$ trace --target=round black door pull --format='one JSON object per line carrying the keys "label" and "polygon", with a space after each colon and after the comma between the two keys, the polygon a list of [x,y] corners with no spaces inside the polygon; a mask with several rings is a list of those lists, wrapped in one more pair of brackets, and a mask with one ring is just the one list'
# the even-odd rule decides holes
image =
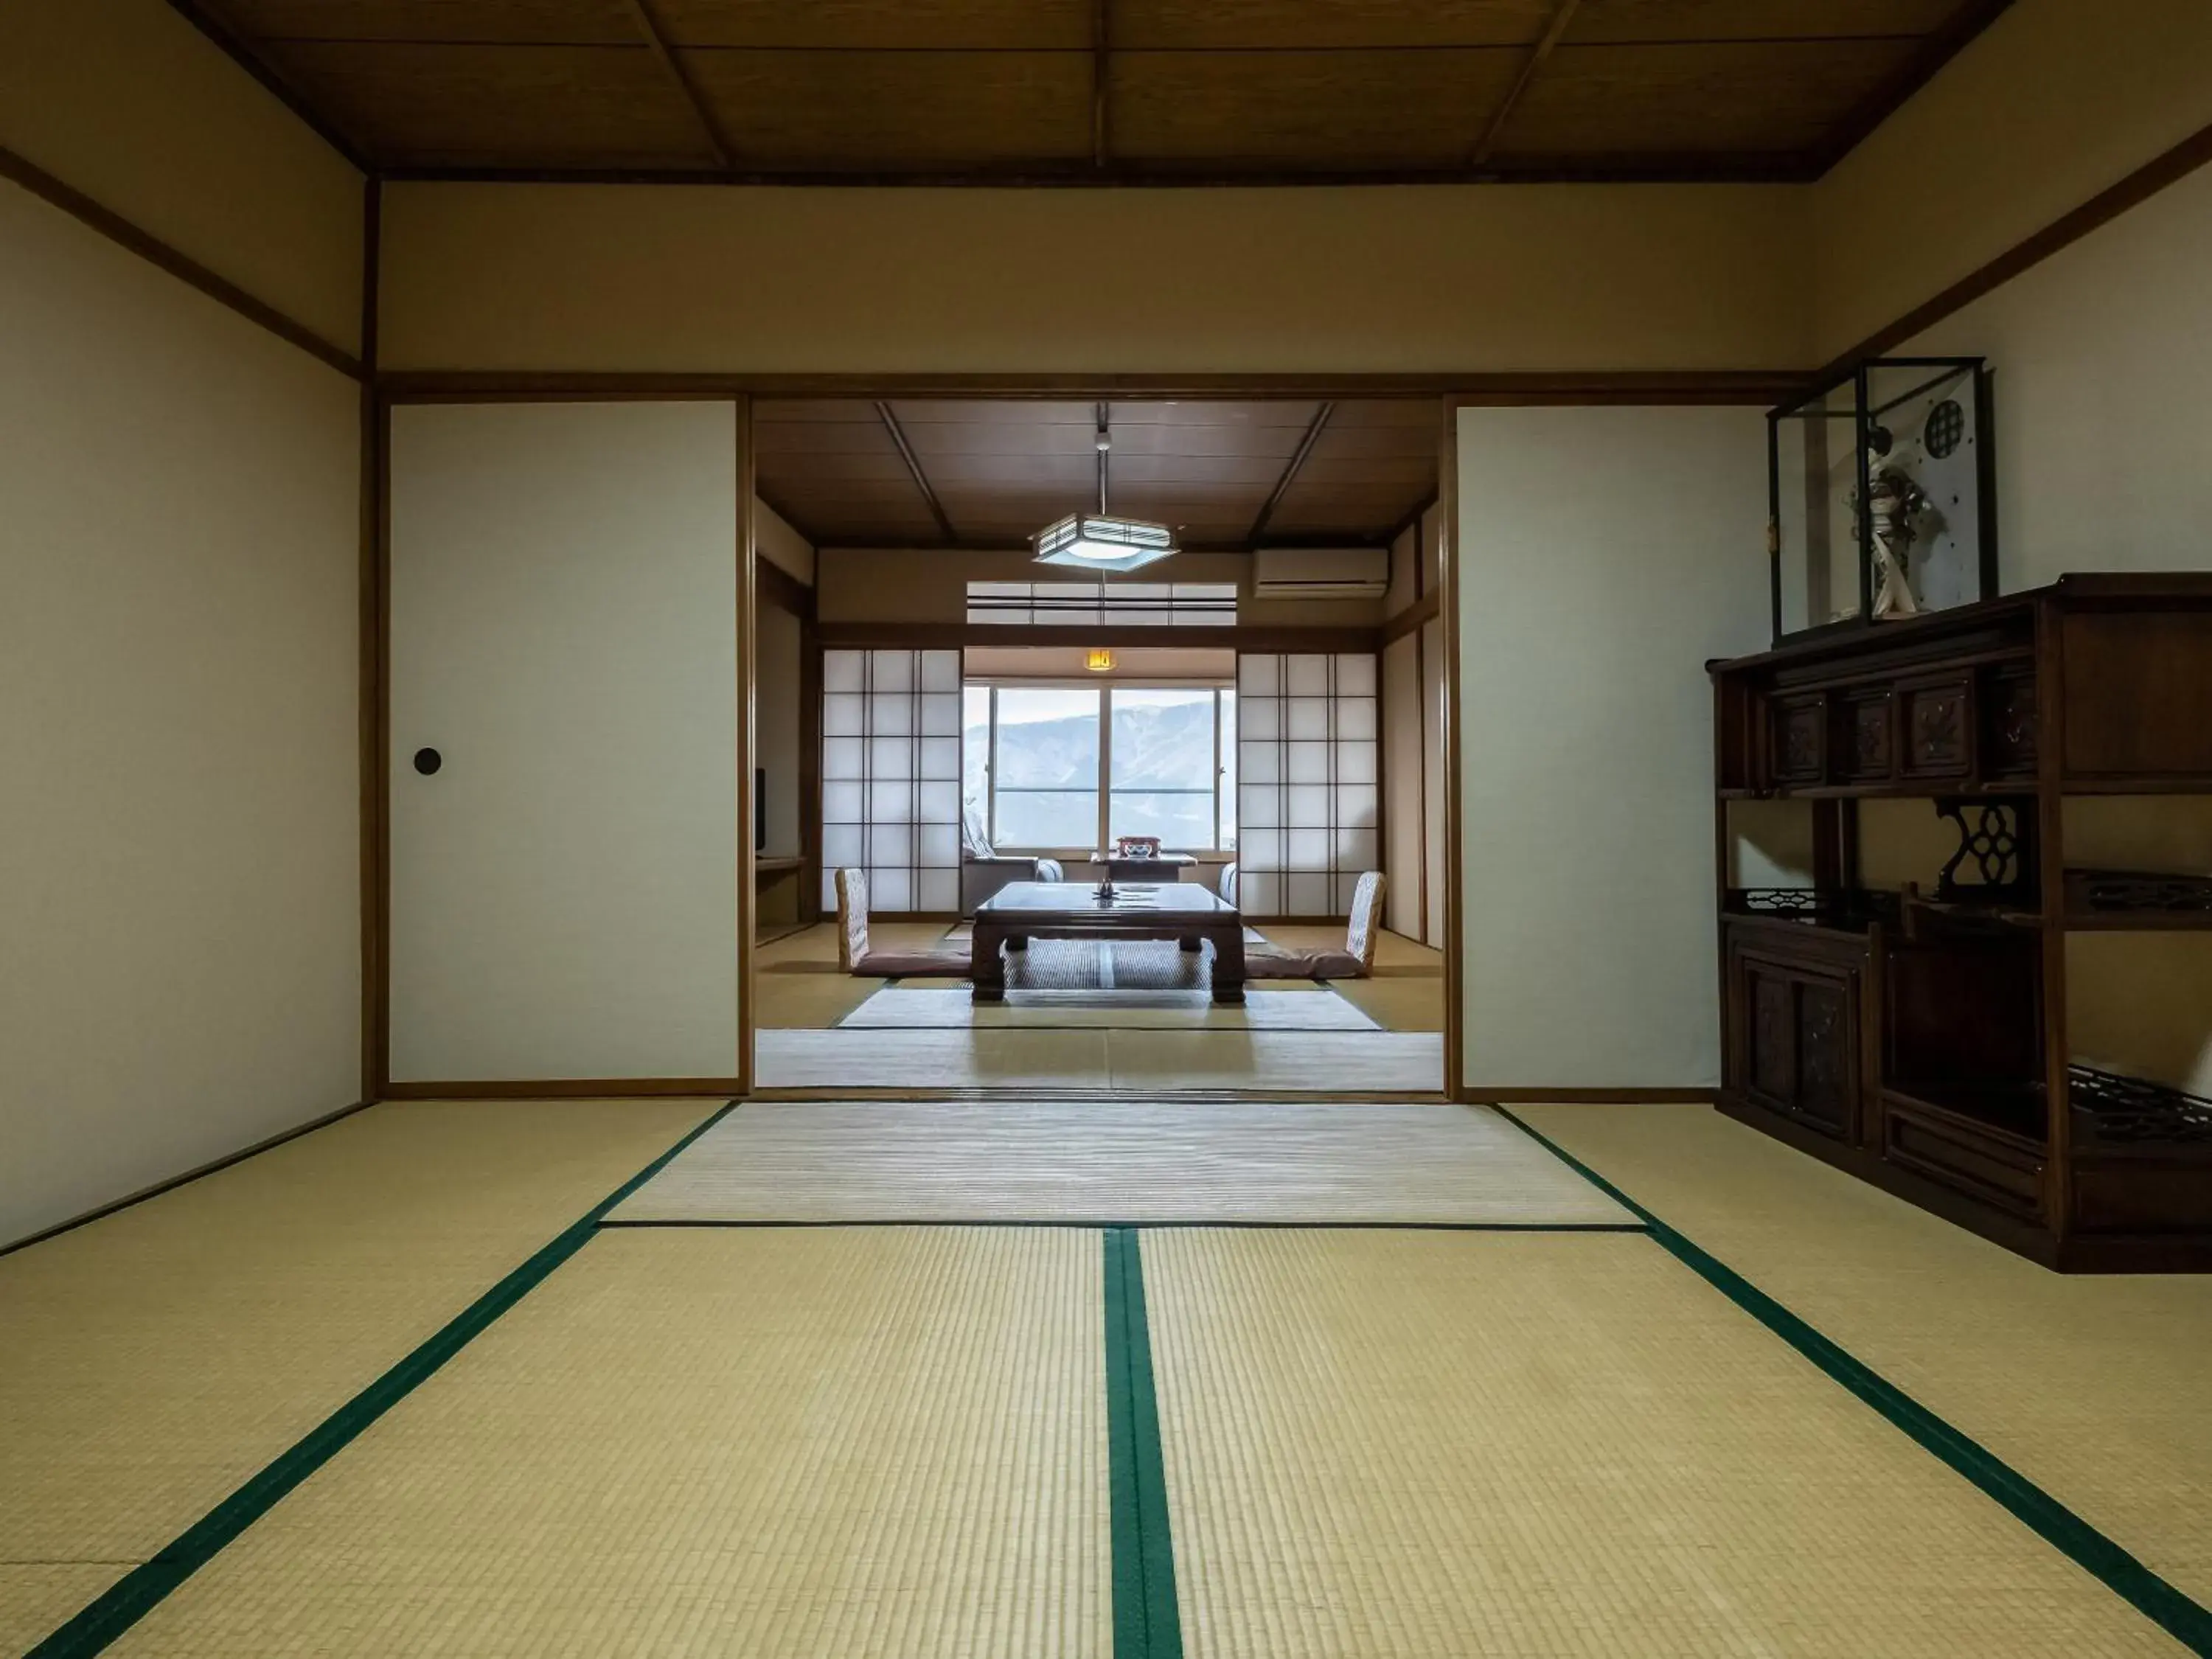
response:
{"label": "round black door pull", "polygon": [[424,747],[416,751],[413,759],[414,767],[418,773],[427,776],[437,773],[442,765],[442,758],[439,751],[434,748]]}

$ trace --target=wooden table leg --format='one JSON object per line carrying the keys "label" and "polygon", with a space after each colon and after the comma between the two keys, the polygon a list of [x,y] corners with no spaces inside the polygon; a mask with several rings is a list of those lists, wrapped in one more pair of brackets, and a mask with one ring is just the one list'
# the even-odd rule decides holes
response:
{"label": "wooden table leg", "polygon": [[1207,933],[1215,947],[1212,974],[1212,1000],[1218,1005],[1240,1006],[1245,1002],[1245,963],[1241,917],[1235,923],[1212,925]]}
{"label": "wooden table leg", "polygon": [[1006,994],[1005,974],[1001,947],[1006,942],[1005,930],[1001,925],[978,917],[973,927],[971,946],[971,1003],[1004,1002]]}
{"label": "wooden table leg", "polygon": [[1186,934],[1178,937],[1176,942],[1179,951],[1187,953],[1196,953],[1201,950],[1205,942],[1203,939],[1196,935]]}

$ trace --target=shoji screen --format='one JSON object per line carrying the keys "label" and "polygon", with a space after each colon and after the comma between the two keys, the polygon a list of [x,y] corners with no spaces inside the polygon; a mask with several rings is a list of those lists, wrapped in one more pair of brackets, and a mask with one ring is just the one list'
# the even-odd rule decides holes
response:
{"label": "shoji screen", "polygon": [[1249,654],[1238,660],[1239,907],[1253,917],[1347,915],[1358,877],[1378,864],[1378,668],[1372,654]]}
{"label": "shoji screen", "polygon": [[957,650],[830,650],[823,653],[823,872],[824,907],[836,905],[835,870],[857,866],[866,872],[872,908],[878,912],[957,912],[959,908],[961,787],[961,653]]}

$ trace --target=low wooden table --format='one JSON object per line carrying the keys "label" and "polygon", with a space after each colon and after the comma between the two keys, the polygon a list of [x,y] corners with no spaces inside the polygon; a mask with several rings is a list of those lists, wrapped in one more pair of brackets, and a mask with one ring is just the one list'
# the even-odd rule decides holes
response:
{"label": "low wooden table", "polygon": [[1103,873],[1115,883],[1179,883],[1184,870],[1196,866],[1195,857],[1186,854],[1163,854],[1151,857],[1123,856],[1109,853],[1093,852],[1088,860],[1094,875]]}
{"label": "low wooden table", "polygon": [[974,922],[970,995],[975,1002],[1003,1001],[1006,991],[1001,948],[1023,951],[1031,938],[1127,940],[1172,939],[1186,951],[1196,951],[1209,939],[1214,946],[1211,994],[1218,1004],[1241,1005],[1244,1000],[1243,933],[1240,912],[1209,890],[1193,883],[1115,886],[1112,900],[1102,900],[1091,883],[1011,883],[978,908]]}

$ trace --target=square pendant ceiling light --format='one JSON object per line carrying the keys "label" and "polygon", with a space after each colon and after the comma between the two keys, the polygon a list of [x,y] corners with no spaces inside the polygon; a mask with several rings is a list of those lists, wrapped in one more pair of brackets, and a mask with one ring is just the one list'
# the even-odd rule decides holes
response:
{"label": "square pendant ceiling light", "polygon": [[1175,554],[1179,550],[1173,529],[1164,525],[1095,514],[1073,514],[1054,523],[1031,538],[1036,562],[1107,573],[1127,572]]}

